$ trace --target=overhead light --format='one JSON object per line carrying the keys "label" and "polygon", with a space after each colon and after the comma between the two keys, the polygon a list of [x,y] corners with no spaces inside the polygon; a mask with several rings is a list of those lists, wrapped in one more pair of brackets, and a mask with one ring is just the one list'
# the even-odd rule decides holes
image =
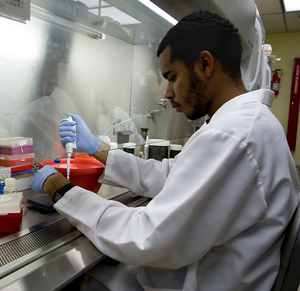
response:
{"label": "overhead light", "polygon": [[136,19],[132,17],[120,10],[115,7],[103,7],[105,8],[101,8],[100,16],[106,16],[111,18],[115,21],[119,22],[122,25],[126,25],[142,23]]}
{"label": "overhead light", "polygon": [[105,34],[103,34],[97,30],[85,25],[78,22],[70,21],[61,17],[57,16],[56,14],[52,13],[46,9],[32,3],[31,4],[31,15],[62,26],[67,28],[78,32],[90,37],[94,39],[100,40],[100,39],[104,40],[106,38]]}
{"label": "overhead light", "polygon": [[300,1],[298,0],[283,0],[284,8],[285,8],[285,12],[291,12],[300,11]]}
{"label": "overhead light", "polygon": [[167,13],[152,2],[149,0],[140,0],[138,1],[142,3],[146,6],[159,15],[174,25],[176,25],[178,21],[168,14]]}

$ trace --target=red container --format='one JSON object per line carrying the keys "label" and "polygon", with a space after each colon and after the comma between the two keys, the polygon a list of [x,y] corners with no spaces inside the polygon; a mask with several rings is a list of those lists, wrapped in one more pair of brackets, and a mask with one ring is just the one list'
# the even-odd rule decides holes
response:
{"label": "red container", "polygon": [[[21,209],[20,213],[9,213],[5,215],[0,215],[0,233],[9,233],[16,232],[20,231],[20,227],[22,215],[22,211]],[[8,195],[10,195],[9,193]]]}
{"label": "red container", "polygon": [[34,154],[29,154],[29,155],[11,156],[5,155],[7,156],[1,156],[0,159],[0,166],[7,167],[11,167],[23,165],[33,164],[34,160]]}
{"label": "red container", "polygon": [[28,154],[24,155],[15,155],[17,156],[4,155],[0,156],[0,166],[5,167],[11,167],[11,172],[13,172],[31,169],[33,168],[34,156],[34,154]]}
{"label": "red container", "polygon": [[20,171],[33,169],[33,164],[28,164],[30,165],[15,166],[10,168],[11,170],[11,172],[16,172]]}
{"label": "red container", "polygon": [[[77,158],[70,158],[70,175],[69,179],[72,183],[85,189],[97,193],[102,185],[98,182],[98,178],[102,175],[105,166],[99,161],[95,159]],[[60,160],[59,164],[54,163],[54,160],[47,160],[39,163],[39,169],[47,165],[52,165],[55,169],[66,177],[67,177],[67,159],[65,158]]]}

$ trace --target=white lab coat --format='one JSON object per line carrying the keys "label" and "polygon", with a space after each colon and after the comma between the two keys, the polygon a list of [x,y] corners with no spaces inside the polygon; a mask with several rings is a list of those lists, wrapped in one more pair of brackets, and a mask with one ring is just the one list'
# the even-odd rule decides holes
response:
{"label": "white lab coat", "polygon": [[[128,265],[138,265],[137,279],[144,290],[225,291],[263,291],[270,290],[277,275],[280,259],[280,248],[284,230],[298,204],[298,181],[294,163],[287,144],[285,134],[280,124],[269,109],[273,99],[273,92],[263,89],[238,96],[224,104],[213,116],[208,124],[204,124],[189,140],[179,155],[174,159],[160,161],[150,160],[143,160],[118,150],[109,153],[104,175],[98,181],[125,187],[137,194],[154,198],[146,207],[129,208],[117,202],[108,201],[81,188],[73,187],[54,207],[91,240],[98,249],[105,254]],[[141,290],[121,282],[119,286],[111,290]]]}

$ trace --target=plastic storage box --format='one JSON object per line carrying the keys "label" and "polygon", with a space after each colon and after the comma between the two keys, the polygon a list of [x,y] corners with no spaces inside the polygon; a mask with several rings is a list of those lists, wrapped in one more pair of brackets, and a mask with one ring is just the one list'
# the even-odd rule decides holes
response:
{"label": "plastic storage box", "polygon": [[33,169],[29,169],[29,170],[18,171],[14,172],[11,173],[11,177],[16,179],[16,185],[17,191],[20,191],[31,188],[30,187],[30,183],[33,178]]}
{"label": "plastic storage box", "polygon": [[13,137],[15,138],[10,138],[0,139],[0,155],[18,155],[29,154],[34,153],[33,144],[33,140],[32,138],[24,137]]}
{"label": "plastic storage box", "polygon": [[13,172],[11,173],[25,170],[32,169],[33,169],[33,164],[27,164],[29,165],[25,165],[19,166],[11,167],[11,172]]}
{"label": "plastic storage box", "polygon": [[0,233],[7,233],[16,232],[20,231],[20,227],[22,216],[22,210],[21,203],[22,205],[23,196],[22,192],[17,192],[19,193],[14,193],[0,196]]}
{"label": "plastic storage box", "polygon": [[33,140],[32,138],[24,137],[15,137],[11,138],[0,139],[0,167],[11,167],[11,172],[15,172],[24,170],[28,170],[33,168],[34,157]]}
{"label": "plastic storage box", "polygon": [[0,214],[0,233],[7,233],[16,232],[20,231],[20,227],[22,215],[22,208],[19,213],[14,213]]}
{"label": "plastic storage box", "polygon": [[28,154],[30,155],[25,155],[7,156],[9,155],[3,156],[5,155],[0,156],[0,166],[7,167],[12,167],[29,164],[33,164],[34,158],[34,154]]}
{"label": "plastic storage box", "polygon": [[25,170],[12,173],[11,172],[11,177],[15,177],[17,179],[25,178],[31,176],[35,175],[34,174],[33,169],[28,169],[30,170]]}

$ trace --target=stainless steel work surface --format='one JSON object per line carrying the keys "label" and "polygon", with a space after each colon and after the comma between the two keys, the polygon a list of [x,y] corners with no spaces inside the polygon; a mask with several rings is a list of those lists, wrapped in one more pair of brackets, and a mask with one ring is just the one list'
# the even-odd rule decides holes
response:
{"label": "stainless steel work surface", "polygon": [[[22,219],[20,232],[11,234],[1,234],[0,239],[0,290],[46,290],[59,290],[64,286],[106,257],[98,250],[94,246],[86,237],[57,212],[44,213],[26,204],[27,208],[27,213]],[[101,190],[97,195],[118,201],[128,206],[133,207],[146,204],[149,199],[142,197],[132,197],[131,193],[127,189],[111,187],[106,185],[102,185]],[[28,198],[40,195],[29,189],[23,192],[25,203]]]}
{"label": "stainless steel work surface", "polygon": [[81,274],[102,260],[105,256],[100,253],[86,237],[82,236],[77,239],[29,264],[0,280],[0,286],[1,290],[22,291],[36,291],[59,290]]}

